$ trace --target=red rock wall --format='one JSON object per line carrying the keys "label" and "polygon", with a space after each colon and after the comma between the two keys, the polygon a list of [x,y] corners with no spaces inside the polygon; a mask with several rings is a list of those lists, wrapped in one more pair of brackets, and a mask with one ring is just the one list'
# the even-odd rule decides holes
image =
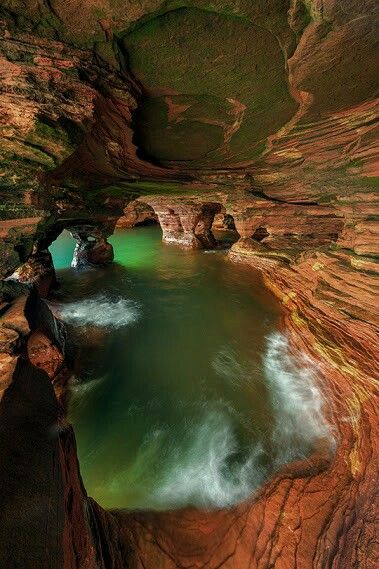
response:
{"label": "red rock wall", "polygon": [[[375,281],[369,273],[352,284],[351,274],[344,265],[347,259],[342,254],[330,257],[314,254],[293,269],[278,261],[238,248],[238,243],[230,253],[231,261],[247,263],[262,272],[265,282],[283,304],[283,328],[288,336],[294,356],[307,354],[319,363],[319,385],[327,401],[327,416],[333,427],[337,444],[336,453],[330,465],[328,455],[322,447],[310,460],[289,466],[271,480],[249,501],[229,510],[208,513],[190,510],[169,513],[118,515],[124,529],[125,539],[131,540],[135,549],[132,566],[140,568],[161,567],[167,569],[190,566],[216,568],[318,568],[377,567],[379,551],[377,539],[378,505],[377,501],[378,437],[377,404],[379,371],[376,365],[377,357],[376,298]],[[338,278],[346,294],[345,305],[341,307],[338,290],[334,289],[335,303],[331,302],[333,286]],[[347,303],[351,305],[352,317],[345,313]]]}
{"label": "red rock wall", "polygon": [[29,297],[21,297],[4,307],[0,322],[0,363],[2,373],[0,387],[0,477],[1,483],[0,566],[28,569],[60,568],[71,569],[123,569],[126,565],[126,546],[120,542],[116,521],[88,498],[80,477],[74,434],[65,417],[65,401],[66,385],[70,375],[65,359],[63,346],[67,346],[62,328],[57,324],[48,308],[33,294]]}

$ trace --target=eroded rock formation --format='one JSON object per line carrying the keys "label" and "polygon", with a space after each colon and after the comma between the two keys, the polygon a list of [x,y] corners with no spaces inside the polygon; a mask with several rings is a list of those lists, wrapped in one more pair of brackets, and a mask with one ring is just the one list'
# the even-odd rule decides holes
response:
{"label": "eroded rock formation", "polygon": [[36,250],[28,259],[26,263],[22,264],[9,278],[9,279],[35,287],[38,291],[39,295],[43,298],[47,297],[52,288],[54,288],[57,284],[54,266],[50,252],[47,250]]}
{"label": "eroded rock formation", "polygon": [[122,569],[127,566],[126,547],[119,541],[116,521],[87,497],[80,478],[74,434],[66,419],[66,384],[70,376],[69,366],[72,361],[72,349],[61,323],[56,320],[45,304],[33,294],[20,297],[2,307],[0,322],[1,351],[0,356],[1,375],[0,426],[0,449],[2,460],[0,472],[1,486],[1,530],[0,562],[3,567],[27,568],[46,567],[59,568],[94,567]]}
{"label": "eroded rock formation", "polygon": [[77,242],[75,248],[72,261],[71,266],[77,268],[89,266],[96,266],[109,264],[113,261],[114,255],[112,246],[107,240],[102,230],[96,227],[82,225],[78,227],[70,228],[71,234]]}
{"label": "eroded rock formation", "polygon": [[221,211],[222,207],[220,203],[194,199],[190,200],[170,198],[163,196],[154,199],[149,197],[145,198],[146,203],[148,203],[155,213],[162,229],[162,237],[164,242],[174,244],[190,249],[213,248],[217,244],[212,232],[212,226],[215,215]]}
{"label": "eroded rock formation", "polygon": [[140,225],[151,223],[158,223],[158,218],[152,207],[147,204],[137,200],[134,200],[128,204],[123,211],[123,215],[118,219],[117,224],[117,228],[131,228]]}
{"label": "eroded rock formation", "polygon": [[[1,138],[0,277],[18,277],[1,283],[1,488],[2,510],[0,561],[3,567],[89,569],[204,567],[208,569],[373,568],[379,564],[377,488],[378,454],[377,370],[378,350],[378,233],[377,52],[378,12],[375,0],[167,1],[43,0],[5,0],[1,9],[0,112]],[[333,462],[321,452],[308,463],[290,466],[267,483],[258,495],[237,507],[216,512],[184,511],[165,513],[108,513],[86,496],[80,479],[73,433],[65,418],[65,393],[72,355],[61,326],[26,284],[46,295],[55,277],[45,251],[65,227],[78,237],[77,262],[96,264],[110,261],[113,255],[107,240],[119,218],[129,227],[153,217],[151,207],[161,226],[165,241],[193,248],[214,247],[212,224],[233,222],[240,238],[230,251],[230,260],[247,263],[262,273],[265,283],[283,303],[283,321],[294,353],[308,354],[319,362],[321,387],[326,398],[337,445]]]}

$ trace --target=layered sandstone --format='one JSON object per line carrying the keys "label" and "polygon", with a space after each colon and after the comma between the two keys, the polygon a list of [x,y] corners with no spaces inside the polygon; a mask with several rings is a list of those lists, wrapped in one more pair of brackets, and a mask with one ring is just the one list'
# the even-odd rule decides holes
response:
{"label": "layered sandstone", "polygon": [[[194,1],[189,2],[78,0],[31,1],[5,0],[1,9],[0,110],[1,141],[0,276],[12,278],[1,283],[1,464],[3,515],[0,557],[3,567],[91,569],[200,567],[209,568],[374,568],[379,564],[377,488],[378,452],[377,390],[378,330],[377,295],[378,253],[378,195],[377,4],[374,0]],[[307,354],[319,363],[321,387],[337,441],[334,460],[320,450],[309,463],[293,465],[270,480],[255,497],[235,508],[215,512],[185,511],[165,513],[108,513],[87,497],[80,479],[73,433],[65,418],[66,384],[72,357],[62,328],[31,290],[45,295],[55,279],[47,253],[48,246],[66,228],[78,237],[77,262],[96,264],[111,261],[112,252],[107,241],[118,219],[126,227],[151,219],[160,223],[165,241],[196,249],[216,246],[212,229],[224,224],[235,227],[240,237],[229,253],[230,261],[247,263],[257,270],[283,305],[283,323],[294,354]]]}
{"label": "layered sandstone", "polygon": [[123,211],[123,215],[118,219],[117,224],[117,228],[131,228],[136,226],[150,223],[154,223],[158,222],[158,218],[152,207],[142,202],[136,200],[131,202],[125,207]]}

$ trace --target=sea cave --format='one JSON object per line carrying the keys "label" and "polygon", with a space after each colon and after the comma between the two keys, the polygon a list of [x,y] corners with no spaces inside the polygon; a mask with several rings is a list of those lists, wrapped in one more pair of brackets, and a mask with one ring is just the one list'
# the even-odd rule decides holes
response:
{"label": "sea cave", "polygon": [[378,145],[379,9],[375,0],[3,0],[0,10],[0,456],[0,568],[13,569],[373,569],[379,566],[378,429],[379,236]]}

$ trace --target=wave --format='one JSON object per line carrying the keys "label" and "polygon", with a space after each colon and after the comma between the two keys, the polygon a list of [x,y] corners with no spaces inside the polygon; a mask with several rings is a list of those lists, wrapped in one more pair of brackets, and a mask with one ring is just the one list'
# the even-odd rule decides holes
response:
{"label": "wave", "polygon": [[[303,354],[291,353],[287,338],[278,331],[266,337],[267,346],[263,359],[263,366],[274,412],[274,424],[271,436],[271,456],[268,465],[266,440],[257,441],[243,453],[243,458],[237,459],[241,450],[235,432],[235,418],[221,408],[209,410],[203,420],[189,429],[187,450],[180,449],[169,453],[165,475],[159,480],[152,497],[155,507],[181,507],[189,505],[206,508],[227,507],[240,502],[249,497],[264,481],[270,474],[289,462],[308,457],[320,439],[329,441],[331,448],[335,445],[332,429],[324,415],[325,402],[317,385],[319,370],[317,363]],[[248,371],[244,366],[239,366],[234,356],[229,352],[221,352],[221,361],[217,360],[215,367],[238,383],[247,381]]]}
{"label": "wave", "polygon": [[267,349],[263,361],[266,379],[270,387],[275,424],[271,438],[275,448],[274,466],[278,467],[293,460],[306,457],[313,448],[316,442],[322,439],[329,441],[331,448],[335,446],[335,442],[331,427],[325,418],[324,411],[325,401],[317,385],[317,377],[319,370],[317,363],[307,356],[301,353],[291,354],[287,338],[278,331],[267,336]]}
{"label": "wave", "polygon": [[223,412],[213,410],[200,425],[191,428],[187,435],[192,442],[183,454],[183,450],[172,453],[170,468],[161,481],[152,498],[156,507],[183,507],[189,505],[206,508],[218,508],[233,505],[247,498],[251,493],[253,489],[259,486],[264,476],[260,461],[263,451],[260,444],[256,445],[246,453],[243,458],[237,458],[240,450],[231,419]]}
{"label": "wave", "polygon": [[[241,502],[251,494],[252,490],[261,484],[265,474],[261,461],[263,451],[259,443],[241,456],[241,449],[236,436],[232,419],[223,409],[214,408],[209,410],[195,423],[188,426],[178,446],[178,437],[166,427],[157,427],[150,432],[141,446],[132,464],[125,470],[112,477],[107,484],[108,504],[117,504],[116,499],[121,487],[132,492],[132,508],[163,510],[192,506],[203,508],[220,508]],[[140,495],[140,501],[134,502],[133,497]]]}
{"label": "wave", "polygon": [[110,299],[102,295],[61,305],[59,312],[62,319],[68,323],[80,325],[88,325],[92,324],[96,326],[118,328],[131,324],[137,321],[140,315],[140,307],[135,301],[123,298],[114,299]]}
{"label": "wave", "polygon": [[83,381],[74,376],[71,379],[69,384],[71,393],[72,393],[77,397],[85,397],[91,392],[95,390],[104,383],[107,378],[106,374],[104,376],[97,378],[85,381]]}
{"label": "wave", "polygon": [[[263,358],[263,370],[269,390],[274,424],[270,426],[266,438],[248,439],[243,435],[245,443],[241,443],[241,418],[236,410],[223,400],[204,402],[195,414],[185,420],[181,428],[164,424],[151,424],[148,432],[127,467],[109,473],[99,488],[105,507],[156,510],[168,510],[191,506],[206,509],[230,507],[248,498],[272,474],[285,464],[309,456],[318,441],[328,439],[332,447],[334,440],[332,430],[324,416],[325,403],[317,384],[318,364],[304,355],[291,352],[287,338],[283,334],[275,332],[266,337],[267,346]],[[218,372],[237,384],[247,381],[248,369],[237,365],[236,354],[230,350],[221,350],[215,366]]]}
{"label": "wave", "polygon": [[225,346],[219,350],[219,351],[212,360],[211,364],[216,373],[230,384],[237,387],[251,382],[252,374],[257,371],[253,361],[239,362],[239,355],[230,346]]}

